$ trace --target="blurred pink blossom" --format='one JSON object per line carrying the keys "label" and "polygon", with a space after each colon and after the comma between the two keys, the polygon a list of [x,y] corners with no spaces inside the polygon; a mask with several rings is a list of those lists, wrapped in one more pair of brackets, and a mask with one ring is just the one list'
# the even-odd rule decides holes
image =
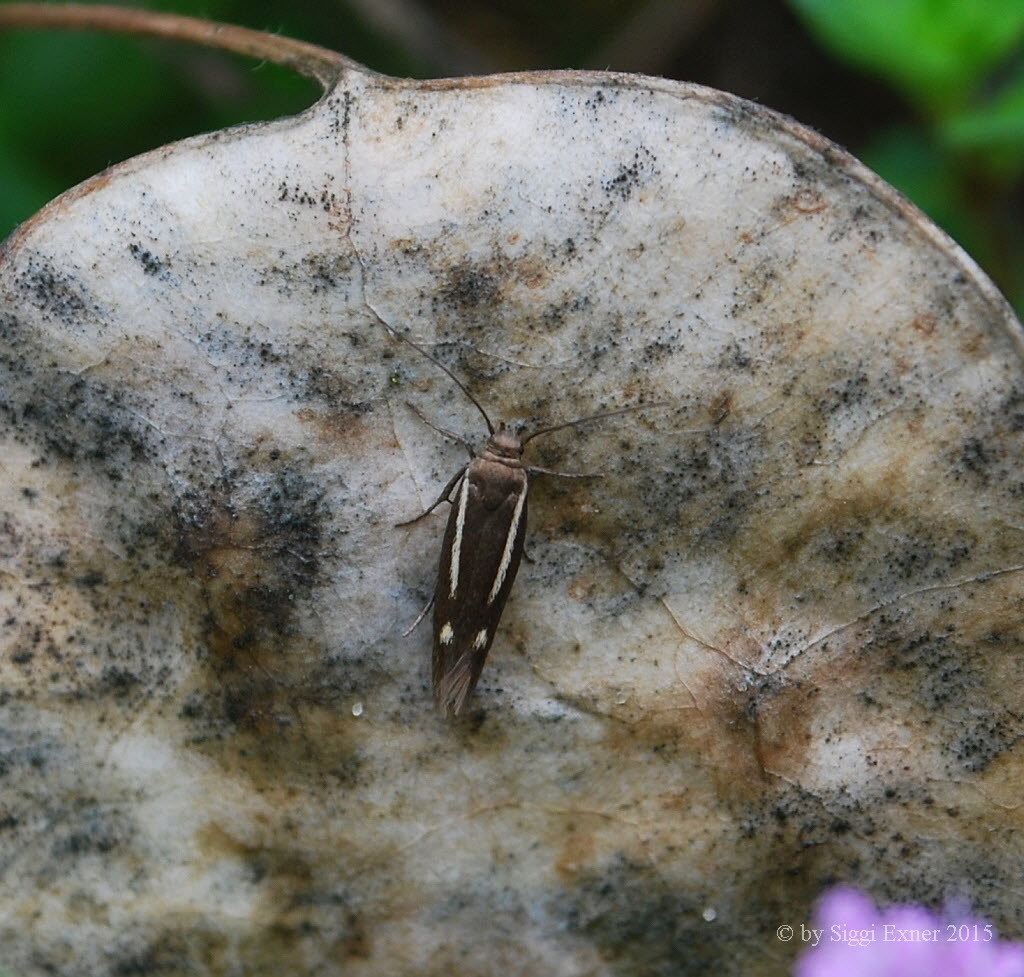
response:
{"label": "blurred pink blossom", "polygon": [[1024,945],[999,940],[993,925],[957,914],[938,915],[918,906],[896,906],[880,911],[868,896],[853,888],[839,888],[827,893],[818,905],[808,940],[811,944],[796,962],[795,977],[1024,977]]}

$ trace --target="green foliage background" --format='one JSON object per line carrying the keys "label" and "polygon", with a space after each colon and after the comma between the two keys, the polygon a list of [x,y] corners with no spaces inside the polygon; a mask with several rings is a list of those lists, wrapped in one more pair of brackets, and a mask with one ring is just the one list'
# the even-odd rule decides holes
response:
{"label": "green foliage background", "polygon": [[[392,30],[364,0],[166,0],[142,5],[279,32],[331,47],[385,73],[420,77],[542,67],[605,67],[661,74],[732,90],[794,115],[842,143],[923,208],[977,259],[1019,309],[1024,308],[1024,0],[679,0],[677,5],[647,0],[399,0],[405,21]],[[108,165],[177,138],[230,125],[300,111],[317,96],[316,87],[286,71],[198,48],[144,39],[61,32],[11,31],[0,36],[0,239],[55,195]]]}
{"label": "green foliage background", "polygon": [[883,80],[912,107],[912,115],[901,125],[877,131],[856,154],[914,201],[976,257],[1014,303],[1020,315],[1024,308],[1024,0],[789,0],[819,42],[837,58]]}

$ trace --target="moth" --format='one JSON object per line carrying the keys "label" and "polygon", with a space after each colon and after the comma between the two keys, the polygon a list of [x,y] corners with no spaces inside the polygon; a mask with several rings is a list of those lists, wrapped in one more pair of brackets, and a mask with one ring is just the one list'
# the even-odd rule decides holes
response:
{"label": "moth", "polygon": [[[434,425],[412,403],[408,405],[430,428],[467,449],[471,460],[453,476],[434,503],[420,515],[397,525],[407,526],[419,521],[445,501],[452,505],[443,539],[433,600],[432,687],[436,705],[443,716],[459,715],[477,684],[520,564],[527,522],[527,506],[530,478],[539,474],[575,478],[601,477],[600,473],[566,473],[524,464],[524,448],[533,439],[574,425],[660,405],[645,404],[601,413],[547,427],[525,435],[501,422],[496,429],[483,407],[451,371],[406,337],[397,334],[446,373],[481,413],[490,435],[483,451],[477,455],[471,443],[459,434]],[[432,605],[428,605],[409,631],[413,630]]]}

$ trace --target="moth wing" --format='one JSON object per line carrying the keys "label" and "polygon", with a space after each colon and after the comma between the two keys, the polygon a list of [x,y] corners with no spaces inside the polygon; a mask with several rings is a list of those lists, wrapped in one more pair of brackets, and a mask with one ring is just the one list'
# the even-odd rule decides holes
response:
{"label": "moth wing", "polygon": [[444,536],[434,603],[433,693],[442,715],[459,714],[478,681],[521,560],[526,522],[527,479],[524,470],[475,458],[460,483]]}
{"label": "moth wing", "polygon": [[438,708],[443,716],[458,715],[479,679],[485,659],[486,651],[481,655],[466,653],[447,671],[439,676],[437,672],[438,659],[435,651],[434,697]]}

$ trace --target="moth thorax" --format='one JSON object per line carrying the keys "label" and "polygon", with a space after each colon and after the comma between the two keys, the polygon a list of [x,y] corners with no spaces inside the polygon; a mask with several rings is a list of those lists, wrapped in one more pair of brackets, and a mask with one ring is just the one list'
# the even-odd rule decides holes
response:
{"label": "moth thorax", "polygon": [[518,460],[523,456],[523,443],[520,435],[502,423],[491,435],[488,441],[485,453],[500,459],[511,459]]}

